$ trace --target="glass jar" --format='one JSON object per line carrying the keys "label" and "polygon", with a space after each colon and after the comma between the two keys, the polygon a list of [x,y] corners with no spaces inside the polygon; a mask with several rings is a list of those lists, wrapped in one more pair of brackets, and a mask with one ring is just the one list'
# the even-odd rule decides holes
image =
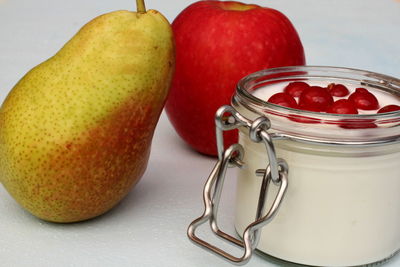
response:
{"label": "glass jar", "polygon": [[[288,81],[305,81],[311,85],[323,81],[381,90],[400,98],[400,80],[369,72],[349,69],[321,67],[295,67],[258,72],[243,79],[239,84],[232,102],[233,107],[241,114],[251,120],[261,116],[267,116],[271,123],[270,131],[283,135],[283,139],[275,141],[276,157],[285,159],[289,167],[289,185],[286,195],[276,216],[262,231],[258,249],[272,256],[296,263],[320,266],[355,266],[378,262],[395,254],[400,248],[400,142],[400,112],[370,115],[339,115],[296,110],[268,103],[254,96],[254,90]],[[244,147],[245,155],[243,160],[248,166],[239,171],[236,209],[236,228],[239,233],[243,232],[246,226],[254,220],[256,203],[261,180],[253,174],[268,161],[263,145],[252,142],[247,136],[246,130],[242,128],[239,135],[239,143]],[[352,129],[340,127],[344,122],[359,126]],[[362,127],[373,121],[377,128]]]}
{"label": "glass jar", "polygon": [[[288,108],[269,103],[256,96],[259,90],[271,90],[293,81],[304,81],[311,85],[326,83],[341,83],[353,88],[363,87],[396,100],[400,100],[400,80],[376,73],[346,68],[301,66],[271,69],[251,74],[240,81],[232,101],[232,108],[222,110],[217,118],[217,125],[224,130],[239,128],[239,148],[229,152],[231,157],[240,154],[240,158],[229,158],[230,164],[239,166],[238,177],[235,226],[242,239],[238,239],[221,232],[213,221],[216,211],[209,217],[214,232],[246,248],[244,256],[235,258],[216,252],[229,260],[240,262],[248,260],[250,251],[256,248],[261,252],[286,261],[315,266],[357,266],[380,262],[391,257],[400,249],[400,111],[377,114],[349,115],[321,113]],[[209,183],[210,207],[217,209],[220,191],[218,177]],[[219,139],[220,163],[224,158],[221,129],[217,135]],[[220,165],[214,176],[225,176]],[[258,131],[253,124],[258,121],[264,121]],[[206,211],[197,224],[204,222]],[[228,122],[227,117],[234,118],[234,122]],[[282,185],[282,177],[288,184]],[[267,213],[265,207],[271,207]]]}

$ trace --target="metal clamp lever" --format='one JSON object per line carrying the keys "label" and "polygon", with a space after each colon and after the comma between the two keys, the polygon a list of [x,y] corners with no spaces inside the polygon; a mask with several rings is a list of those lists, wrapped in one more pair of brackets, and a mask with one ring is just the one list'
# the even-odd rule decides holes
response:
{"label": "metal clamp lever", "polygon": [[[288,181],[288,166],[284,160],[276,158],[272,142],[265,130],[265,120],[256,120],[252,123],[237,115],[236,111],[230,106],[223,106],[217,113],[217,119],[225,118],[223,122],[217,123],[217,142],[219,148],[223,147],[223,141],[222,134],[218,135],[218,127],[221,133],[224,128],[229,130],[244,126],[250,129],[250,136],[253,141],[258,142],[264,141],[267,150],[270,163],[266,169],[257,170],[256,175],[263,176],[263,179],[260,191],[256,217],[255,221],[246,228],[243,234],[243,241],[236,238],[220,230],[217,223],[217,214],[223,185],[225,178],[227,168],[231,166],[237,166],[242,167],[244,152],[243,147],[239,144],[234,144],[224,151],[220,148],[219,159],[206,182],[203,191],[204,212],[201,216],[193,221],[189,226],[187,233],[189,238],[196,244],[235,264],[241,265],[248,262],[260,239],[260,229],[271,220],[276,213],[287,189]],[[195,232],[198,227],[209,220],[212,231],[220,238],[233,244],[244,248],[244,254],[240,257],[234,256],[196,236]],[[269,185],[272,180],[275,185],[279,185],[279,190],[268,212],[265,215],[265,203]],[[223,115],[228,112],[234,118],[234,122],[229,124],[229,118]],[[277,177],[274,177],[273,169],[276,171]],[[277,165],[271,166],[273,161]]]}

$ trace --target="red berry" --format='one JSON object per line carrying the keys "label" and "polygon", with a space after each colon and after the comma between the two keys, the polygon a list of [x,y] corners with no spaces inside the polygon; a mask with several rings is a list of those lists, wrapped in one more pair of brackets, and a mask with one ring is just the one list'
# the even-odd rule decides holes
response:
{"label": "red berry", "polygon": [[277,93],[271,96],[268,100],[268,102],[276,104],[281,106],[293,108],[297,108],[297,103],[295,99],[290,95],[286,93],[280,92],[282,93]]}
{"label": "red berry", "polygon": [[344,114],[358,114],[358,110],[357,109],[354,105],[354,103],[348,100],[344,99],[341,99],[336,101],[327,109],[327,113]]}
{"label": "red berry", "polygon": [[328,91],[332,96],[337,97],[344,97],[348,95],[350,93],[347,87],[341,84],[336,84],[332,83],[328,85]]}
{"label": "red berry", "polygon": [[400,110],[400,106],[396,105],[388,105],[383,107],[376,113],[384,113]]}
{"label": "red berry", "polygon": [[356,108],[364,110],[374,110],[379,108],[379,104],[377,98],[365,88],[357,88],[355,92],[350,95],[348,99],[354,103],[356,107]]}
{"label": "red berry", "polygon": [[291,82],[284,88],[284,92],[287,93],[293,97],[299,97],[304,90],[305,89],[310,87],[307,83],[303,82]]}
{"label": "red berry", "polygon": [[312,86],[310,87],[305,89],[301,94],[299,98],[299,105],[300,109],[318,112],[325,111],[326,111],[329,106],[332,105],[333,101],[333,97],[330,95],[326,89],[318,86]]}
{"label": "red berry", "polygon": [[354,91],[361,93],[370,93],[367,89],[363,88],[356,88],[356,90]]}

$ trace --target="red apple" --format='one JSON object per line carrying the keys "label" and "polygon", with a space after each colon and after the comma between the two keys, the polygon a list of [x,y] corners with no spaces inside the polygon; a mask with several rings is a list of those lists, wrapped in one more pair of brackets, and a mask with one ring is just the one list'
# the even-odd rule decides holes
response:
{"label": "red apple", "polygon": [[[202,154],[217,155],[215,136],[214,116],[217,109],[224,104],[229,104],[237,83],[241,78],[255,71],[274,67],[300,65],[305,65],[304,51],[296,30],[286,16],[274,9],[230,1],[199,1],[190,5],[177,16],[172,25],[176,43],[176,67],[169,98],[166,104],[167,115],[179,135],[193,148]],[[237,132],[228,132],[225,136],[225,146],[237,142]]]}

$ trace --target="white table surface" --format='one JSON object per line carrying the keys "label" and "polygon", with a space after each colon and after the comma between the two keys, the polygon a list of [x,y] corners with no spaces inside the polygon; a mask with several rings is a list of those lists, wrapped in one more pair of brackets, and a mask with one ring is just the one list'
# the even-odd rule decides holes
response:
{"label": "white table surface", "polygon": [[[121,203],[105,215],[90,221],[72,224],[53,224],[38,220],[20,208],[0,185],[0,266],[227,266],[231,265],[192,244],[186,236],[186,229],[191,220],[200,215],[202,211],[201,191],[204,182],[216,160],[198,154],[186,147],[174,131],[164,113],[158,125],[153,141],[152,152],[147,170],[141,181]],[[268,5],[285,13],[295,25],[302,39],[309,65],[327,65],[359,68],[400,77],[400,0],[338,0],[334,1],[310,0],[297,1],[283,0],[255,0],[245,2]],[[85,23],[97,15],[119,9],[135,9],[135,0],[67,0],[0,0],[0,101],[4,98],[18,80],[31,68],[51,56]],[[233,205],[235,186],[235,179],[228,179],[223,196],[220,222],[225,231],[233,231]],[[147,7],[160,10],[171,22],[184,7],[195,1],[183,0],[147,0]],[[264,259],[257,254],[247,266],[289,266],[289,264],[271,259]],[[399,254],[383,266],[400,266]],[[209,239],[210,233],[202,231],[202,235]]]}

